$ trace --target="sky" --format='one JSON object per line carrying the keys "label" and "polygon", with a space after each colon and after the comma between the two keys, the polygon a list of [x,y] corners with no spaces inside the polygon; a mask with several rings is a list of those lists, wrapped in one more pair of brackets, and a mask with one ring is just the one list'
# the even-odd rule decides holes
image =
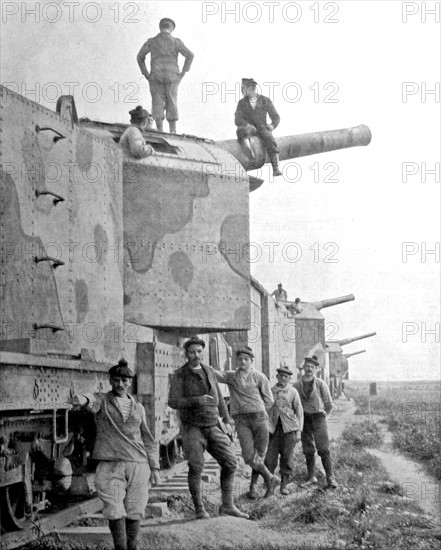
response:
{"label": "sky", "polygon": [[148,85],[137,67],[136,56],[145,39],[157,35],[159,19],[170,16],[176,22],[175,33],[195,55],[193,65],[180,84],[178,132],[219,140],[235,138],[234,111],[240,96],[240,78],[252,77],[259,83],[261,94],[271,97],[282,119],[274,137],[368,124],[373,136],[371,145],[282,162],[284,176],[274,180],[267,166],[257,173],[266,182],[250,195],[250,237],[255,254],[251,266],[252,275],[270,292],[282,281],[290,299],[313,301],[353,293],[356,301],[324,310],[328,337],[343,339],[376,330],[378,336],[344,347],[345,353],[364,349],[368,352],[350,359],[350,378],[360,380],[440,379],[440,2],[363,1],[349,0],[332,2],[165,2],[20,2],[2,1],[1,83],[54,110],[58,95],[73,93],[79,115],[108,122],[128,122],[128,111],[138,104],[151,109]]}

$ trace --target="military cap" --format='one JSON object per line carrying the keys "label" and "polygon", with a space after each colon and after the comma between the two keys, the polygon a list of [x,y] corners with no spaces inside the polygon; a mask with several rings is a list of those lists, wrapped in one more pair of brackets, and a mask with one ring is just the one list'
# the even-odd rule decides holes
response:
{"label": "military cap", "polygon": [[252,78],[242,78],[242,87],[245,86],[257,86],[257,82]]}
{"label": "military cap", "polygon": [[141,107],[143,106],[139,105],[134,109],[130,111],[129,110],[130,117],[131,115],[131,120],[136,121],[140,121],[145,119],[151,116],[149,112]]}
{"label": "military cap", "polygon": [[278,373],[282,374],[286,374],[292,376],[293,374],[293,372],[286,366],[282,366],[277,369],[276,369]]}
{"label": "military cap", "polygon": [[236,352],[236,357],[237,357],[242,354],[248,355],[250,358],[254,359],[254,354],[252,350],[249,346],[242,346],[242,347],[237,349]]}
{"label": "military cap", "polygon": [[162,25],[169,23],[173,25],[173,31],[176,27],[176,26],[175,22],[172,19],[168,18],[162,18],[159,23],[159,27],[160,29],[164,26]]}
{"label": "military cap", "polygon": [[313,357],[306,356],[308,357],[305,357],[304,361],[312,364],[316,366],[319,366],[319,362],[316,357],[317,356],[311,356]]}
{"label": "military cap", "polygon": [[201,348],[205,348],[205,341],[197,337],[192,337],[184,343],[184,349],[187,351],[190,346],[193,345],[199,345],[203,347]]}
{"label": "military cap", "polygon": [[124,359],[120,359],[117,365],[115,365],[110,368],[108,372],[109,372],[110,376],[115,377],[120,377],[133,378],[134,374],[132,370],[128,367],[128,362]]}

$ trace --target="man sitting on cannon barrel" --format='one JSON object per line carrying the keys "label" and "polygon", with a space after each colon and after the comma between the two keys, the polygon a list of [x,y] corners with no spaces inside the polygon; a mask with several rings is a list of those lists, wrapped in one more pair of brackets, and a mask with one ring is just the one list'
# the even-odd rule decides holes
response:
{"label": "man sitting on cannon barrel", "polygon": [[[242,78],[242,93],[244,97],[239,102],[235,114],[235,123],[237,127],[237,136],[242,147],[251,160],[256,157],[251,147],[250,136],[255,135],[259,136],[269,156],[273,169],[273,176],[281,176],[282,173],[279,168],[279,151],[272,132],[278,125],[280,121],[280,117],[270,99],[257,93],[256,90],[257,82],[250,78]],[[271,120],[271,124],[267,125],[267,114]]]}

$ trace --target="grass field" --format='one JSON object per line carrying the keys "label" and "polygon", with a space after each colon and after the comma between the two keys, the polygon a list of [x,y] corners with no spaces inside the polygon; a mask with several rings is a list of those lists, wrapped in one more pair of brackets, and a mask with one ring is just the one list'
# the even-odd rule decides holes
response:
{"label": "grass field", "polygon": [[[412,457],[424,465],[428,473],[434,476],[437,480],[441,480],[441,383],[434,381],[424,382],[377,382],[377,395],[370,398],[370,413],[384,416],[389,429],[393,435],[393,443],[396,448]],[[345,384],[345,393],[354,399],[357,406],[357,414],[368,414],[368,383],[348,381]]]}

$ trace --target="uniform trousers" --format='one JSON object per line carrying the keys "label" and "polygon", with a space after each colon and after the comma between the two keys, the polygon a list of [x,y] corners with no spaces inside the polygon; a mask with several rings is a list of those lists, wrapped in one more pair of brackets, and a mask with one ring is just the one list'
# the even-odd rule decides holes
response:
{"label": "uniform trousers", "polygon": [[236,431],[241,446],[242,454],[245,463],[253,467],[256,465],[256,458],[260,456],[260,463],[263,462],[267,451],[269,438],[268,419],[266,412],[258,412],[256,413],[242,414],[234,416]]}
{"label": "uniform trousers", "polygon": [[122,461],[100,461],[96,469],[95,482],[98,496],[104,502],[103,515],[107,520],[115,520],[127,517],[129,520],[139,520],[144,518],[149,492],[150,468],[147,462],[143,463]]}
{"label": "uniform trousers", "polygon": [[248,138],[252,136],[257,134],[263,142],[265,148],[269,155],[279,153],[279,149],[271,131],[267,127],[263,126],[257,126],[256,131],[252,128],[245,126],[239,126],[236,131],[238,139]]}
{"label": "uniform trousers", "polygon": [[178,112],[177,99],[178,87],[181,80],[180,78],[171,80],[155,80],[154,77],[150,77],[149,84],[152,101],[152,115],[155,120],[164,120],[164,110],[166,113],[166,118],[169,122],[179,120]]}
{"label": "uniform trousers", "polygon": [[280,419],[274,433],[270,435],[268,450],[266,455],[265,464],[271,473],[274,473],[280,456],[280,472],[282,476],[289,476],[294,473],[293,464],[293,453],[296,442],[296,431],[293,431],[284,433]]}

